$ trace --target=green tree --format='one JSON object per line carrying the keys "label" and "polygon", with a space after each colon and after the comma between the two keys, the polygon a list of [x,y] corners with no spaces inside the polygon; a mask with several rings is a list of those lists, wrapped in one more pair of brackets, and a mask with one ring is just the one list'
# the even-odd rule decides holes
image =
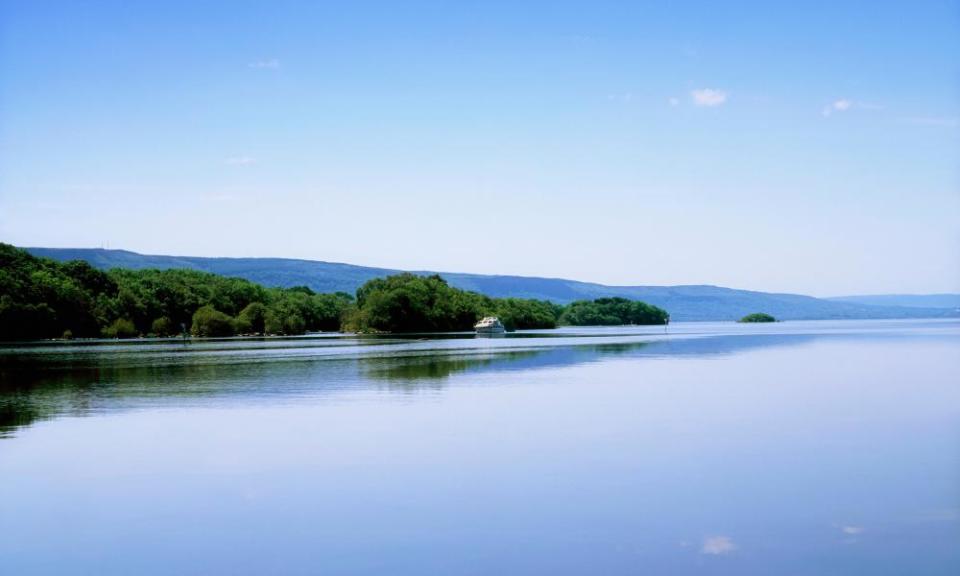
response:
{"label": "green tree", "polygon": [[361,331],[410,332],[470,331],[478,318],[488,315],[497,315],[508,329],[554,328],[563,308],[549,302],[514,298],[494,299],[484,295],[451,287],[439,275],[425,276],[407,273],[370,280],[358,289],[355,304],[346,303],[341,315],[344,329]]}
{"label": "green tree", "polygon": [[150,333],[159,337],[167,337],[176,335],[179,331],[178,329],[169,318],[164,316],[165,317],[156,318],[152,323]]}
{"label": "green tree", "polygon": [[103,330],[103,336],[107,338],[133,338],[138,336],[139,334],[132,320],[125,318],[118,318],[116,320]]}
{"label": "green tree", "polygon": [[758,323],[777,322],[776,318],[771,315],[764,313],[752,313],[741,318],[738,322],[743,323]]}
{"label": "green tree", "polygon": [[560,319],[561,324],[580,326],[593,325],[626,325],[630,324],[645,325],[659,325],[666,324],[669,320],[669,316],[666,311],[658,307],[639,301],[632,301],[624,298],[617,297],[613,298],[602,298],[591,301],[583,300],[570,303],[564,310]]}
{"label": "green tree", "polygon": [[484,299],[479,295],[452,288],[438,275],[424,277],[408,273],[370,280],[357,291],[357,309],[350,321],[355,328],[362,331],[405,332],[423,332],[469,330],[483,311]]}
{"label": "green tree", "polygon": [[331,294],[316,294],[312,296],[311,303],[313,324],[307,329],[326,331],[336,331],[340,330],[345,315],[352,305],[354,297],[342,292]]}
{"label": "green tree", "polygon": [[546,301],[529,300],[514,298],[504,298],[494,300],[492,313],[499,317],[501,321],[508,330],[521,329],[547,329],[556,327],[559,313],[563,308]]}
{"label": "green tree", "polygon": [[264,321],[264,334],[271,335],[284,334],[284,326],[283,317],[274,309],[270,308],[265,312]]}
{"label": "green tree", "polygon": [[[351,296],[344,294],[318,294],[303,286],[290,289],[267,288],[239,278],[230,278],[192,270],[134,270],[118,269],[102,272],[80,261],[62,263],[34,256],[12,246],[0,243],[0,339],[58,338],[69,332],[77,337],[95,337],[105,333],[128,333],[126,321],[121,327],[113,324],[120,317],[134,324],[134,333],[166,334],[180,332],[182,326],[193,327],[194,313],[207,305],[229,316],[237,316],[237,324],[244,333],[267,330],[267,310],[272,314],[271,328],[281,334],[298,334],[310,330],[338,330],[342,318],[353,305]],[[224,333],[225,325],[218,316],[216,333]],[[205,333],[212,331],[198,325],[198,330]]]}
{"label": "green tree", "polygon": [[210,305],[206,305],[198,309],[194,314],[192,320],[191,333],[196,336],[209,337],[233,336],[235,329],[233,319],[229,316]]}
{"label": "green tree", "polygon": [[254,333],[259,334],[264,332],[265,317],[267,309],[265,305],[261,302],[251,302],[239,314],[236,321],[236,329],[238,333],[245,334]]}

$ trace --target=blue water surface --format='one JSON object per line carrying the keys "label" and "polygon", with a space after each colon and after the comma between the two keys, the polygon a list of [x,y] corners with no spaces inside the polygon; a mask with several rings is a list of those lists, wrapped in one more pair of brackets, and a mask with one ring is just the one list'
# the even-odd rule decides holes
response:
{"label": "blue water surface", "polygon": [[831,321],[753,325],[690,323],[659,327],[587,328],[513,334],[503,338],[426,335],[379,338],[331,335],[298,338],[17,344],[0,347],[0,574],[553,574],[960,574],[960,323],[953,321]]}

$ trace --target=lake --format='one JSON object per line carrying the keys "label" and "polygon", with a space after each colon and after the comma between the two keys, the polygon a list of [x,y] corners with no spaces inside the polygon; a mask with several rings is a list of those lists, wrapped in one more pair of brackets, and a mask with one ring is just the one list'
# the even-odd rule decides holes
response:
{"label": "lake", "polygon": [[664,327],[586,328],[512,334],[501,338],[420,335],[402,338],[325,335],[298,338],[22,344],[0,346],[0,572],[7,574],[810,574],[960,574],[960,321],[834,321],[767,324],[681,323]]}

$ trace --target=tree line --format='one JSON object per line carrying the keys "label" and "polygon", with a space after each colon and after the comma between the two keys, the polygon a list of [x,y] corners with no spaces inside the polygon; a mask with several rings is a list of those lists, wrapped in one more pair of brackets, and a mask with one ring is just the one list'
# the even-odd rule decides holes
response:
{"label": "tree line", "polygon": [[188,333],[198,336],[228,336],[236,334],[301,334],[307,331],[339,330],[343,311],[353,302],[353,296],[344,293],[318,294],[306,287],[268,288],[246,280],[190,270],[139,270],[117,269],[102,272],[83,261],[60,262],[37,257],[7,244],[0,244],[0,339],[72,338],[158,336],[172,336]]}
{"label": "tree line", "polygon": [[59,262],[34,255],[0,242],[0,339],[165,337],[186,334],[205,337],[257,334],[293,335],[313,331],[396,332],[468,331],[481,316],[497,315],[509,330],[553,328],[560,324],[665,324],[669,318],[664,310],[644,303],[618,298],[579,301],[563,306],[547,301],[513,298],[495,298],[454,288],[438,275],[422,276],[407,273],[371,280],[356,290],[356,295],[316,293],[308,287],[268,288],[246,280],[190,270],[99,270],[82,261]]}
{"label": "tree line", "polygon": [[562,324],[583,326],[590,325],[626,325],[630,324],[643,325],[661,325],[669,323],[669,315],[664,309],[639,301],[634,301],[619,297],[596,299],[592,301],[585,300],[572,302],[564,310],[560,319]]}
{"label": "tree line", "polygon": [[434,332],[471,330],[479,318],[497,315],[508,330],[555,328],[564,308],[548,301],[513,298],[494,298],[474,292],[462,290],[451,286],[439,275],[419,276],[408,272],[387,277],[372,279],[357,290],[355,305],[348,310],[344,320],[344,330],[349,331],[372,332]]}

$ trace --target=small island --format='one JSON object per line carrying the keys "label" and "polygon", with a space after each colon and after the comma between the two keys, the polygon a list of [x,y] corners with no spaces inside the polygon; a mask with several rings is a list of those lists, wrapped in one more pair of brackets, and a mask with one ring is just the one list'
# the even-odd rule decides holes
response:
{"label": "small island", "polygon": [[762,323],[777,322],[776,318],[771,315],[764,313],[753,313],[745,316],[737,321],[740,323]]}

